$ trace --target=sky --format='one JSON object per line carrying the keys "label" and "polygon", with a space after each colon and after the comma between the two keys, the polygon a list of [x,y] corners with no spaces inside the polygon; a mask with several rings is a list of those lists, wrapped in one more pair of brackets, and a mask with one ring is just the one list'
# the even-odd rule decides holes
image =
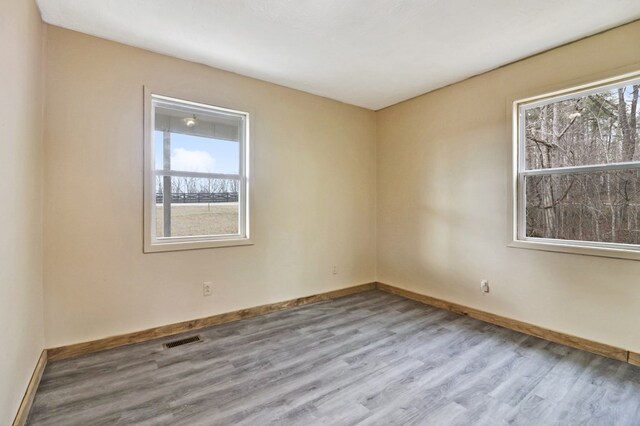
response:
{"label": "sky", "polygon": [[[205,172],[235,174],[239,173],[238,167],[239,163],[239,143],[235,142],[175,133],[171,133],[171,169],[175,171]],[[156,169],[163,169],[163,135],[161,131],[154,131]]]}

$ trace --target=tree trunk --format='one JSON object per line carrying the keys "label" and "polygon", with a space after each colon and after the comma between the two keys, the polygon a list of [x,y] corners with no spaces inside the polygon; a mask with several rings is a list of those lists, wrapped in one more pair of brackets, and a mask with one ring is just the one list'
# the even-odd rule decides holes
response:
{"label": "tree trunk", "polygon": [[[547,176],[543,179],[542,198],[542,203],[544,210],[544,238],[556,238],[557,234],[556,228],[555,207],[555,203],[553,191],[553,182],[551,176]],[[548,117],[548,108],[546,105],[542,110],[541,130],[542,138],[546,138],[549,132],[547,123]],[[542,147],[544,158],[543,156],[544,168],[549,168],[553,167],[552,163],[552,159],[549,146]],[[556,104],[553,105],[554,116],[556,113]]]}
{"label": "tree trunk", "polygon": [[627,106],[624,94],[625,94],[625,88],[618,89],[618,117],[619,127],[621,128],[623,139],[623,162],[631,162],[635,156],[636,146],[636,112],[638,97],[638,85],[633,87],[632,95],[631,114],[627,117]]}

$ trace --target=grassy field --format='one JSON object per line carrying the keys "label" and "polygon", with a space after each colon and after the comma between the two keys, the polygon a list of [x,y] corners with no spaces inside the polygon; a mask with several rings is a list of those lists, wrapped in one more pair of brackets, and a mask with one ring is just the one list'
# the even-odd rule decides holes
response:
{"label": "grassy field", "polygon": [[[171,205],[171,214],[172,236],[186,236],[209,235],[234,234],[238,233],[238,202],[234,203],[218,203],[184,204],[177,203]],[[156,206],[156,234],[159,238],[163,236],[163,207],[161,203]]]}

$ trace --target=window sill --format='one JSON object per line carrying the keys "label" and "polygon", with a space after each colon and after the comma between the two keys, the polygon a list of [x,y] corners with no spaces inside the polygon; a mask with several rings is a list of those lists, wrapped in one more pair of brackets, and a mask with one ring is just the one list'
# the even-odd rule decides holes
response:
{"label": "window sill", "polygon": [[177,241],[152,243],[145,243],[144,249],[144,253],[169,252],[174,251],[191,250],[217,248],[228,247],[252,245],[254,244],[252,240],[248,238],[235,238],[237,239],[198,241]]}
{"label": "window sill", "polygon": [[583,242],[554,242],[543,240],[514,240],[507,245],[511,247],[528,249],[572,254],[613,258],[635,260],[640,260],[640,250],[628,249],[616,247],[611,247],[593,246],[586,244],[580,244]]}

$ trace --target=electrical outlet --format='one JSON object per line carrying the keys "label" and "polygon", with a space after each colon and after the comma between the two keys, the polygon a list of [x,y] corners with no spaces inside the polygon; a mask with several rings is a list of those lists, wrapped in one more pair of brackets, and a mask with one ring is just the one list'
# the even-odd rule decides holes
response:
{"label": "electrical outlet", "polygon": [[204,282],[203,285],[203,296],[211,296],[212,294],[212,282]]}
{"label": "electrical outlet", "polygon": [[480,288],[483,293],[489,293],[490,291],[488,280],[482,280],[480,284]]}
{"label": "electrical outlet", "polygon": [[337,265],[333,265],[332,270],[332,274],[334,275],[338,274],[338,269]]}

